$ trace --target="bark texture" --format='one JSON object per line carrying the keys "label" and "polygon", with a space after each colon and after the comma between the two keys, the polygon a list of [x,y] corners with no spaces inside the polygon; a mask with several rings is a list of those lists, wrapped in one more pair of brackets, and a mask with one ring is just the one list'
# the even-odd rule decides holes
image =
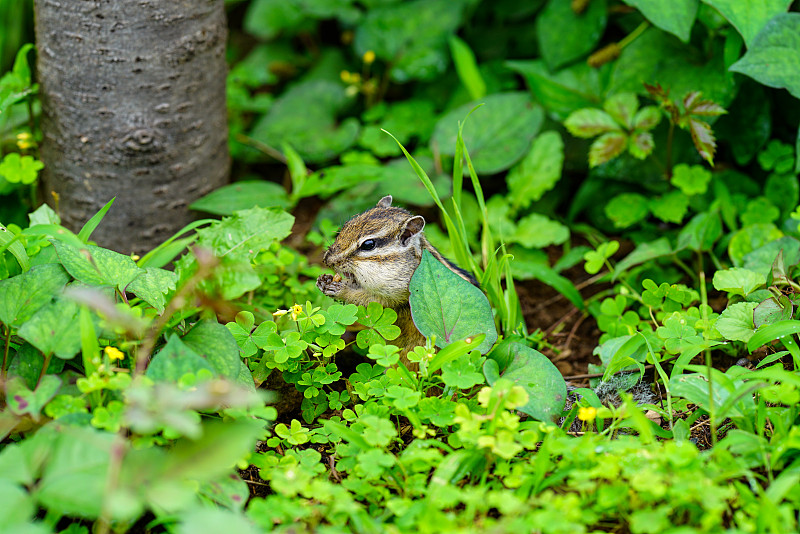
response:
{"label": "bark texture", "polygon": [[55,192],[63,224],[77,230],[112,197],[118,198],[92,237],[100,245],[125,253],[142,253],[154,247],[193,219],[187,207],[192,201],[227,182],[229,169],[225,91],[225,49],[227,32],[223,0],[36,0],[36,33],[38,52],[38,75],[41,86],[43,143],[40,149],[45,166],[42,177],[44,199],[53,204]]}

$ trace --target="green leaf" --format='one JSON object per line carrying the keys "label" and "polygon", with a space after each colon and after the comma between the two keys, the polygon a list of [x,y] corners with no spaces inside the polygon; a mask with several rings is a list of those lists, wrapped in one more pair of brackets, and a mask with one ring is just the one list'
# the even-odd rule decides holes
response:
{"label": "green leaf", "polygon": [[695,147],[700,155],[704,159],[712,166],[716,148],[716,140],[713,131],[707,122],[694,118],[689,118],[688,122],[690,134]]}
{"label": "green leaf", "polygon": [[18,334],[37,348],[46,356],[54,354],[58,357],[64,359],[71,359],[81,350],[81,343],[77,304],[70,300],[60,299],[53,301],[39,309],[32,317],[23,324],[19,330]]}
{"label": "green leaf", "polygon": [[638,98],[635,93],[624,92],[610,96],[604,103],[603,108],[618,124],[624,126],[627,130],[632,130],[634,126],[634,119],[639,106]]}
{"label": "green leaf", "polygon": [[177,335],[173,334],[169,338],[167,344],[158,352],[154,355],[148,366],[146,375],[156,381],[177,382],[186,374],[195,374],[203,368],[216,375],[216,371],[208,361],[183,342]]}
{"label": "green leaf", "polygon": [[735,27],[744,40],[748,48],[752,46],[757,35],[762,29],[774,16],[786,12],[793,0],[760,0],[755,2],[751,1],[731,0],[703,0],[703,2],[712,6]]}
{"label": "green leaf", "polygon": [[147,267],[127,286],[127,290],[143,300],[155,308],[159,313],[163,313],[166,303],[166,295],[175,290],[178,277],[174,272],[154,267]]}
{"label": "green leaf", "polygon": [[78,248],[58,240],[53,240],[52,242],[63,266],[74,278],[87,284],[116,287],[122,292],[142,271],[130,257],[93,245],[86,245],[82,248]]}
{"label": "green leaf", "polygon": [[[213,534],[223,532],[227,534],[257,534],[261,531],[247,517],[226,507],[224,508],[197,508],[181,515],[175,533],[180,534]],[[209,487],[218,490],[223,483],[229,483],[233,478],[247,490],[247,486],[237,477],[226,477],[212,483]],[[249,494],[245,490],[244,495],[236,495],[235,503],[246,501]]]}
{"label": "green leaf", "polygon": [[645,219],[649,213],[648,203],[646,197],[635,193],[623,193],[614,197],[605,207],[605,213],[607,217],[613,221],[616,228],[627,228]]}
{"label": "green leaf", "polygon": [[742,268],[731,268],[729,269],[716,271],[713,278],[713,286],[718,290],[745,297],[760,287],[766,284],[766,277],[763,273],[758,273]]}
{"label": "green leaf", "polygon": [[249,180],[236,182],[217,189],[190,204],[189,209],[201,211],[218,215],[230,215],[237,211],[255,207],[268,208],[272,207],[283,208],[289,208],[289,201],[285,189],[276,183],[263,180]]}
{"label": "green leaf", "polygon": [[103,219],[111,207],[116,197],[115,197],[110,200],[94,215],[84,224],[78,234],[78,238],[84,243],[88,243],[89,239],[96,228]]}
{"label": "green leaf", "polygon": [[35,86],[31,88],[31,82],[30,69],[27,58],[29,52],[34,49],[34,44],[26,44],[21,47],[17,53],[12,71],[7,73],[0,78],[0,115],[6,113],[9,107],[36,91]]}
{"label": "green leaf", "polygon": [[612,256],[618,251],[620,246],[618,241],[612,241],[599,244],[596,250],[587,251],[584,255],[586,273],[597,274],[604,265],[606,260]]}
{"label": "green leaf", "polygon": [[32,391],[27,387],[24,381],[21,377],[13,377],[9,379],[5,387],[6,401],[10,410],[17,415],[29,415],[35,419],[38,419],[40,412],[49,401],[55,396],[62,384],[62,380],[58,376],[50,374],[45,374],[36,388]]}
{"label": "green leaf", "polygon": [[648,203],[649,208],[653,215],[664,222],[677,224],[682,222],[689,209],[689,199],[687,195],[680,191],[671,191],[671,192],[651,200]]}
{"label": "green leaf", "polygon": [[469,355],[464,355],[456,359],[442,364],[442,379],[447,386],[464,390],[472,388],[476,385],[484,383],[484,375],[479,371],[474,358],[470,358]]}
{"label": "green leaf", "polygon": [[[435,106],[430,100],[412,98],[393,103],[385,107],[385,112],[376,123],[364,126],[359,139],[359,145],[368,149],[378,157],[398,156],[403,154],[397,142],[383,132],[385,130],[391,133],[401,144],[407,144],[416,138],[419,143],[428,143],[435,126],[437,118]],[[379,106],[374,106],[373,110]]]}
{"label": "green leaf", "polygon": [[21,156],[19,153],[13,152],[6,155],[0,163],[0,177],[11,183],[21,183],[27,185],[31,184],[36,181],[39,171],[44,168],[44,164],[40,161],[35,159],[31,156]]}
{"label": "green leaf", "polygon": [[238,377],[241,364],[238,346],[234,337],[226,327],[214,321],[208,320],[201,320],[193,326],[191,330],[180,340],[197,354],[202,357],[215,369],[216,373],[233,380]]}
{"label": "green leaf", "polygon": [[[484,373],[489,384],[493,385],[501,378],[508,379],[525,390],[528,395],[528,402],[517,409],[540,421],[553,421],[555,417],[559,416],[564,407],[566,398],[566,384],[561,374],[549,359],[539,352],[520,343],[512,342],[506,342],[498,346],[498,352],[493,351],[484,365]],[[512,361],[500,375],[498,361]]]}
{"label": "green leaf", "polygon": [[678,164],[673,169],[672,184],[680,189],[685,195],[690,196],[703,194],[707,191],[708,185],[711,179],[711,173],[701,166],[697,165]]}
{"label": "green leaf", "polygon": [[769,87],[787,89],[795,98],[800,98],[800,13],[782,13],[775,16],[766,23],[755,37],[744,56],[730,67],[730,71],[742,73]]}
{"label": "green leaf", "polygon": [[32,317],[34,313],[60,293],[70,278],[61,266],[57,264],[45,264],[35,266],[20,275],[0,281],[0,322],[8,326],[18,327]]}
{"label": "green leaf", "polygon": [[30,259],[22,243],[17,240],[14,234],[9,231],[6,227],[0,224],[0,250],[4,250],[7,248],[17,260],[23,272],[30,269]]}
{"label": "green leaf", "polygon": [[26,523],[30,527],[30,522],[37,508],[34,497],[20,485],[8,480],[0,480],[0,500],[4,505],[0,510],[0,522],[9,532],[16,529],[23,530]]}
{"label": "green leaf", "polygon": [[654,259],[672,254],[673,250],[667,237],[663,237],[653,241],[639,244],[630,254],[617,263],[614,275],[615,278],[628,269],[634,266]]}
{"label": "green leaf", "polygon": [[789,298],[781,294],[781,296],[768,298],[760,303],[754,310],[754,325],[758,328],[764,325],[772,324],[786,320],[791,320],[793,315],[794,307]]}
{"label": "green leaf", "polygon": [[746,255],[755,250],[766,245],[770,242],[778,239],[782,237],[783,233],[773,224],[760,223],[747,226],[734,233],[728,244],[728,253],[735,267],[741,266]]}
{"label": "green leaf", "polygon": [[556,131],[545,131],[536,137],[527,155],[509,171],[506,180],[509,188],[511,204],[514,210],[528,207],[530,203],[540,200],[545,193],[553,188],[561,177],[564,160],[564,142]]}
{"label": "green leaf", "polygon": [[600,73],[602,69],[597,69],[590,67],[584,62],[577,63],[552,74],[541,59],[533,61],[509,61],[505,63],[508,67],[522,75],[525,79],[536,100],[561,121],[565,120],[571,113],[582,108],[590,108],[596,106],[601,102],[604,91],[604,84]]}
{"label": "green leaf", "polygon": [[465,42],[453,34],[449,40],[450,48],[456,70],[461,81],[467,90],[472,100],[478,100],[482,98],[486,95],[486,84],[483,79],[478,68],[474,53]]}
{"label": "green leaf", "polygon": [[646,158],[653,150],[655,145],[653,137],[650,132],[641,132],[635,131],[630,135],[628,147],[629,153],[636,158],[641,160]]}
{"label": "green leaf", "polygon": [[755,332],[754,317],[753,312],[759,303],[747,302],[739,302],[741,303],[731,304],[721,313],[714,326],[726,339],[748,342]]}
{"label": "green leaf", "polygon": [[509,241],[518,243],[528,248],[543,248],[552,244],[562,244],[568,240],[570,235],[569,229],[561,223],[554,221],[543,215],[536,213],[532,213],[520,220],[514,234],[508,237]]}
{"label": "green leaf", "polygon": [[444,347],[453,342],[486,333],[486,339],[476,348],[482,353],[487,352],[498,338],[490,306],[486,296],[476,287],[451,271],[425,250],[421,262],[411,279],[409,301],[414,322],[421,333],[427,337],[436,336],[435,346]]}
{"label": "green leaf", "polygon": [[639,9],[645,17],[657,27],[676,36],[684,42],[689,42],[690,33],[696,17],[699,6],[699,0],[675,0],[665,3],[660,0],[622,0],[627,4]]}
{"label": "green leaf", "polygon": [[606,112],[602,110],[594,108],[584,108],[574,112],[564,121],[564,125],[571,134],[577,137],[584,138],[590,138],[602,134],[610,132],[616,132],[621,130],[621,125],[610,115]]}
{"label": "green leaf", "polygon": [[747,342],[747,349],[751,352],[772,341],[800,333],[800,321],[793,320],[779,322],[761,327]]}
{"label": "green leaf", "polygon": [[570,3],[559,0],[550,0],[536,19],[536,34],[541,54],[551,71],[556,71],[560,67],[577,59],[594,50],[605,30],[607,19],[607,9],[605,0],[593,0],[582,14],[577,14],[572,8]]}
{"label": "green leaf", "polygon": [[686,248],[699,252],[709,250],[720,237],[722,234],[722,224],[718,212],[704,212],[696,215],[683,227],[678,236],[678,242],[677,251]]}
{"label": "green leaf", "polygon": [[459,0],[417,0],[411,1],[378,5],[368,10],[366,15],[355,31],[353,46],[356,52],[361,56],[368,51],[373,51],[377,57],[389,63],[390,67],[389,73],[392,80],[402,83],[414,80],[431,80],[443,72],[449,66],[448,39],[460,25],[466,2]]}
{"label": "green leaf", "polygon": [[267,114],[257,121],[250,135],[256,140],[270,146],[277,147],[286,142],[296,149],[305,162],[320,163],[332,159],[350,147],[357,139],[360,127],[357,119],[351,117],[341,121],[337,121],[337,114],[350,102],[343,87],[335,82],[324,80],[310,80],[293,86],[278,98]]}
{"label": "green leaf", "polygon": [[[528,152],[531,141],[540,129],[544,119],[544,114],[541,107],[531,102],[529,95],[521,92],[489,94],[483,101],[485,105],[475,110],[463,131],[463,140],[469,151],[475,169],[478,174],[494,174],[509,168]],[[475,103],[469,103],[450,111],[438,121],[431,142],[443,155],[455,156],[459,122],[475,107]]]}

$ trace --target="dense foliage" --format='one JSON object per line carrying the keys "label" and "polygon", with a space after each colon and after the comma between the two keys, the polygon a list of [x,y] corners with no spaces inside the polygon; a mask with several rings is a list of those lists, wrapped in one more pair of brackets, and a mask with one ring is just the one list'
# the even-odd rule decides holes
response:
{"label": "dense foliage", "polygon": [[[655,0],[411,1],[229,0],[229,127],[236,182],[194,203],[193,208],[222,218],[198,220],[151,252],[132,258],[91,244],[91,234],[114,207],[113,201],[75,233],[61,226],[57,210],[35,204],[39,132],[32,46],[24,44],[26,14],[0,1],[8,22],[0,43],[9,70],[0,79],[0,388],[0,529],[16,532],[407,532],[789,532],[798,530],[800,466],[800,317],[799,94],[800,16],[787,0]],[[338,224],[386,194],[427,216],[426,234],[440,250],[476,275],[487,298],[426,254],[410,285],[416,322],[429,341],[408,354],[416,372],[401,363],[395,310],[334,303],[315,288],[320,250],[332,240]],[[516,285],[536,280],[598,326],[591,387],[572,391],[548,357],[554,345],[521,301]]]}

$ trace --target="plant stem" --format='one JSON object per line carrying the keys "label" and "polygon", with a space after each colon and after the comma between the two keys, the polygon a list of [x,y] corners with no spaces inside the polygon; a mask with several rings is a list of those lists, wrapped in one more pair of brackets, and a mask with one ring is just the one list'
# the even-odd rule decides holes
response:
{"label": "plant stem", "polygon": [[673,141],[675,128],[675,124],[670,117],[670,125],[668,133],[666,149],[666,175],[667,179],[671,179],[672,175],[672,161]]}
{"label": "plant stem", "polygon": [[629,34],[624,38],[617,43],[620,49],[625,47],[631,43],[643,33],[650,25],[649,21],[644,21],[636,28]]}
{"label": "plant stem", "polygon": [[10,344],[11,331],[11,327],[4,325],[5,331],[5,337],[3,359],[2,363],[2,367],[0,367],[0,377],[3,381],[5,380],[7,371],[6,370],[8,362],[8,356]]}
{"label": "plant stem", "polygon": [[44,361],[42,369],[38,378],[37,381],[36,387],[38,387],[42,380],[45,375],[52,357],[52,354],[49,354],[44,357]]}

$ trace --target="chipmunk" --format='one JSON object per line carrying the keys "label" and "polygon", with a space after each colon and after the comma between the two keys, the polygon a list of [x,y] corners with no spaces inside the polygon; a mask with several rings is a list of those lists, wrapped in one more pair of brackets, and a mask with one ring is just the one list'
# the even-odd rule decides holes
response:
{"label": "chipmunk", "polygon": [[401,329],[401,335],[391,342],[403,349],[401,357],[414,347],[425,344],[425,338],[416,327],[412,319],[409,303],[409,286],[411,278],[421,261],[423,251],[427,250],[446,267],[464,279],[477,286],[477,281],[470,273],[452,264],[422,234],[426,222],[422,216],[414,215],[402,208],[392,206],[392,196],[385,196],[372,208],[353,217],[344,224],[332,244],[324,254],[323,263],[336,271],[337,275],[323,274],[317,280],[316,286],[325,294],[343,302],[366,306],[369,302],[377,302],[396,311],[398,317],[395,324]]}

